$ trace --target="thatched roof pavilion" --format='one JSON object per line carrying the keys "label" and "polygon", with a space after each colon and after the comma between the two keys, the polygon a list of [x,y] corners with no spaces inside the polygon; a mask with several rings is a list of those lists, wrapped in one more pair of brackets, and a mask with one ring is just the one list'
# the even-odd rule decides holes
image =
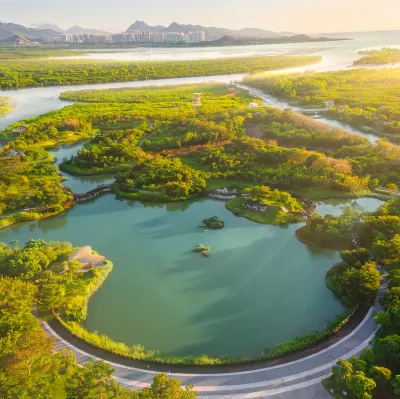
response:
{"label": "thatched roof pavilion", "polygon": [[70,255],[69,260],[74,260],[80,262],[82,265],[82,267],[94,267],[96,266],[104,260],[105,260],[105,256],[97,255],[93,254],[92,248],[89,246],[85,246],[78,249]]}

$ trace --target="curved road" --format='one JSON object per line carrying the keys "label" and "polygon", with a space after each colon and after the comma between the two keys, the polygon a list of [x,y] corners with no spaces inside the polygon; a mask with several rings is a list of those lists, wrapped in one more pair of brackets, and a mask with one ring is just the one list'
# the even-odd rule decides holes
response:
{"label": "curved road", "polygon": [[[169,373],[169,376],[180,380],[183,386],[189,384],[194,385],[201,399],[232,398],[257,398],[266,397],[274,399],[296,399],[333,398],[324,389],[320,383],[322,379],[330,374],[332,366],[340,359],[347,359],[357,354],[368,345],[378,329],[373,319],[376,313],[382,309],[378,302],[386,288],[386,282],[384,282],[380,289],[375,305],[371,308],[362,322],[348,335],[328,348],[299,360],[276,366],[254,370],[228,373],[204,374]],[[157,372],[149,369],[145,370],[109,362],[115,369],[114,377],[122,386],[134,389],[142,389],[149,386],[154,376]],[[78,364],[84,364],[91,359],[102,360],[73,346],[58,335],[46,322],[42,322],[43,328],[51,335],[55,337],[57,350],[68,349],[74,351]]]}

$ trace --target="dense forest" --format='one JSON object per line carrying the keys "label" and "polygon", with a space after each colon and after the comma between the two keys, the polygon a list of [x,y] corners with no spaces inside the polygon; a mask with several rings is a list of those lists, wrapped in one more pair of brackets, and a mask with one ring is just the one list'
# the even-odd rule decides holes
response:
{"label": "dense forest", "polygon": [[183,77],[223,75],[227,74],[250,73],[268,70],[275,70],[314,64],[320,61],[321,57],[305,56],[270,56],[268,57],[239,58],[212,60],[180,61],[148,61],[126,62],[110,62],[87,60],[18,59],[0,59],[0,85],[1,89],[85,84],[92,83],[125,82],[129,81],[174,78]]}
{"label": "dense forest", "polygon": [[[353,357],[347,361],[341,360],[333,368],[333,375],[324,381],[324,385],[335,392],[335,397],[342,398],[340,392],[346,391],[351,398],[386,398],[400,394],[400,351],[400,315],[399,311],[400,297],[400,271],[398,267],[400,260],[400,234],[399,199],[394,199],[384,204],[375,214],[366,214],[347,207],[341,217],[328,216],[322,217],[316,216],[308,222],[301,235],[307,237],[319,245],[327,245],[345,248],[341,253],[342,261],[331,269],[327,275],[327,285],[348,305],[371,305],[375,300],[382,277],[378,267],[387,269],[388,288],[381,299],[381,303],[384,309],[375,316],[375,322],[382,326],[373,343],[373,347],[365,349],[358,358]],[[351,242],[356,235],[365,246],[353,250]],[[308,231],[314,231],[314,235],[308,235]]]}
{"label": "dense forest", "polygon": [[245,83],[250,86],[258,88],[284,99],[291,101],[295,101],[308,108],[318,108],[325,107],[327,101],[334,100],[334,105],[330,104],[327,113],[330,117],[342,120],[359,127],[368,126],[385,133],[394,134],[400,134],[400,110],[399,105],[400,73],[399,69],[381,69],[375,70],[367,69],[320,73],[309,73],[273,76],[266,74],[253,75],[244,78]]}
{"label": "dense forest", "polygon": [[366,50],[359,52],[364,56],[358,60],[354,62],[354,65],[373,65],[392,64],[400,62],[400,49],[392,48],[385,48],[378,50]]}

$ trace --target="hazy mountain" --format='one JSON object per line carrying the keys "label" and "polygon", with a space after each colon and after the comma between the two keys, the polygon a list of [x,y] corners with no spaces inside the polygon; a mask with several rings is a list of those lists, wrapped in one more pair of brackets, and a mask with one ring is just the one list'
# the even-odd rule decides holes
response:
{"label": "hazy mountain", "polygon": [[94,29],[88,29],[77,26],[73,26],[66,30],[65,33],[70,34],[76,35],[87,34],[107,34],[110,32]]}
{"label": "hazy mountain", "polygon": [[288,31],[283,31],[285,32],[280,32],[276,33],[279,34],[277,35],[281,37],[294,36],[296,35],[296,33]]}
{"label": "hazy mountain", "polygon": [[60,33],[49,29],[42,29],[28,28],[24,26],[16,24],[10,23],[4,23],[0,22],[0,40],[8,39],[16,35],[21,35],[25,36],[30,39],[47,39],[60,36]]}
{"label": "hazy mountain", "polygon": [[49,29],[55,31],[55,32],[64,33],[64,31],[58,26],[54,24],[48,23],[42,23],[38,24],[35,24],[31,25],[31,28],[44,30],[48,30]]}
{"label": "hazy mountain", "polygon": [[272,31],[255,28],[247,28],[239,30],[233,30],[215,27],[207,27],[199,25],[190,25],[180,24],[176,22],[171,23],[168,27],[160,26],[151,26],[144,22],[138,20],[128,28],[127,31],[137,30],[141,30],[153,32],[182,32],[187,33],[191,31],[205,31],[207,40],[217,40],[224,36],[230,36],[240,38],[244,37],[261,38],[266,38],[288,36],[292,36],[296,33],[286,32],[277,33]]}
{"label": "hazy mountain", "polygon": [[144,31],[157,32],[161,31],[166,28],[165,27],[160,25],[156,26],[150,26],[146,23],[144,21],[140,21],[138,20],[128,28],[127,31],[141,30]]}
{"label": "hazy mountain", "polygon": [[349,39],[344,39],[320,37],[311,37],[304,34],[288,36],[280,36],[263,38],[249,37],[242,37],[232,36],[226,35],[216,40],[202,42],[195,45],[198,46],[203,47],[212,46],[238,46],[245,45],[268,44],[297,43],[312,42],[322,42],[342,40],[347,40]]}
{"label": "hazy mountain", "polygon": [[17,34],[6,39],[0,40],[1,43],[11,44],[15,44],[24,45],[31,44],[32,42],[30,39],[25,36],[21,34]]}

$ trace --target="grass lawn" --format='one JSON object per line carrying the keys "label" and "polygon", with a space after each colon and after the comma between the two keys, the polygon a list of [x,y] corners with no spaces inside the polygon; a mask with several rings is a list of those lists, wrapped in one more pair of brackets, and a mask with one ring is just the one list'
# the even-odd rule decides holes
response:
{"label": "grass lawn", "polygon": [[[237,216],[240,216],[257,223],[263,224],[280,225],[289,223],[298,222],[301,220],[298,216],[291,214],[287,214],[281,210],[277,207],[268,208],[266,212],[257,212],[249,210],[243,207],[244,202],[246,198],[240,197],[231,200],[226,203],[226,208],[232,212]],[[241,210],[238,212],[235,210]]]}
{"label": "grass lawn", "polygon": [[232,189],[244,189],[250,187],[251,187],[255,184],[252,182],[239,180],[223,179],[213,179],[211,180],[207,180],[207,189],[209,190],[213,190],[225,188]]}
{"label": "grass lawn", "polygon": [[103,131],[118,130],[132,129],[137,127],[142,124],[142,121],[130,121],[128,122],[122,122],[104,125],[93,125],[94,128],[97,128],[103,130]]}
{"label": "grass lawn", "polygon": [[387,196],[382,194],[372,192],[367,190],[357,193],[353,193],[341,191],[322,188],[308,188],[306,189],[299,189],[293,190],[293,193],[309,198],[312,200],[317,200],[337,198],[347,198],[352,199],[350,198],[370,197],[385,200],[391,199]]}
{"label": "grass lawn", "polygon": [[183,155],[179,155],[178,157],[184,165],[186,165],[195,169],[206,171],[210,171],[210,167],[207,165],[201,163],[195,158],[185,154]]}

